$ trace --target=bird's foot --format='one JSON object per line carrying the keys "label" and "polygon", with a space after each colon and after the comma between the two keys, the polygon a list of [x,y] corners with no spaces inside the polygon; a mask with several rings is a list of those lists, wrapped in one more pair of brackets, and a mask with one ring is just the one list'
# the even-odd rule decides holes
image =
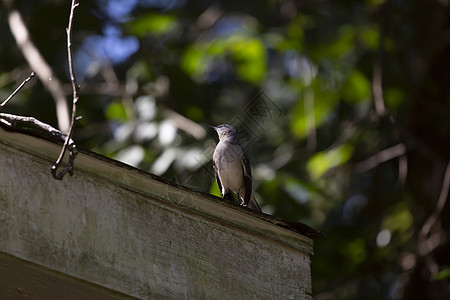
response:
{"label": "bird's foot", "polygon": [[229,192],[228,192],[223,195],[223,199],[224,199],[231,202],[235,202],[235,200],[233,194]]}

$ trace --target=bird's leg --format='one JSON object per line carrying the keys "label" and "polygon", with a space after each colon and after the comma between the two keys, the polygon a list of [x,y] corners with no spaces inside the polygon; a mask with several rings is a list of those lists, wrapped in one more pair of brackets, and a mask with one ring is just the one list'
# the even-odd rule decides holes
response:
{"label": "bird's leg", "polygon": [[233,196],[232,192],[228,191],[226,193],[225,191],[223,195],[223,199],[224,199],[231,202],[235,202],[234,196]]}
{"label": "bird's leg", "polygon": [[238,191],[237,195],[240,203],[238,203],[242,206],[246,206],[244,203],[244,199],[240,196],[239,191]]}

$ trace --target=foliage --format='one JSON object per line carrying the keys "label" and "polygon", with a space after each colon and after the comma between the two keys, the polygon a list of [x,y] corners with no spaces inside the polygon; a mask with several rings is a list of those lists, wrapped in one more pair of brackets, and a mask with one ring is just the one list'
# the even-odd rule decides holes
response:
{"label": "foliage", "polygon": [[[422,226],[433,213],[439,198],[445,196],[444,176],[450,153],[450,71],[448,34],[450,26],[447,1],[394,1],[390,0],[292,1],[192,1],[98,0],[82,2],[76,13],[73,36],[76,69],[81,87],[79,114],[84,117],[76,125],[74,140],[84,147],[193,187],[218,194],[211,170],[211,156],[216,136],[207,126],[232,122],[247,130],[246,147],[252,162],[257,195],[264,211],[282,217],[306,223],[326,233],[327,237],[316,241],[313,262],[313,286],[316,299],[443,299],[448,297],[450,253],[448,213],[450,205],[446,202],[429,231]],[[14,1],[25,20],[33,41],[61,80],[68,83],[65,49],[65,29],[69,2],[55,1]],[[28,75],[30,71],[8,29],[6,6],[2,5],[0,11],[0,99],[5,99],[12,89]],[[36,117],[56,125],[54,105],[50,95],[38,81],[21,91],[7,107],[8,111]],[[266,103],[271,108],[255,114],[255,104]],[[374,105],[380,100],[385,110]],[[439,242],[431,247],[432,237]]]}

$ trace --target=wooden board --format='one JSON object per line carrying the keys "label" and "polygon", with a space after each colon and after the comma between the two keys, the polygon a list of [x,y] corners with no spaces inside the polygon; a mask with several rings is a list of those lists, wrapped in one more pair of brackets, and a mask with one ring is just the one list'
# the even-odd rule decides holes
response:
{"label": "wooden board", "polygon": [[33,264],[2,253],[0,253],[0,299],[4,300],[9,299],[63,299],[106,300],[116,300],[137,299],[132,297],[88,283],[38,265]]}

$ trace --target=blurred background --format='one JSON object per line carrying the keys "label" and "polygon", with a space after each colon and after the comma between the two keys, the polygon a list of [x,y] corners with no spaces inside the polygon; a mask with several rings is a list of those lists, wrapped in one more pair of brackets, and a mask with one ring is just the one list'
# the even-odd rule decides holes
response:
{"label": "blurred background", "polygon": [[[81,2],[75,13],[72,38],[75,72],[81,88],[77,114],[83,118],[76,123],[74,139],[78,145],[193,188],[219,195],[212,171],[212,153],[217,141],[216,133],[207,126],[228,123],[237,126],[252,163],[255,193],[264,212],[280,217],[305,223],[325,233],[327,237],[315,241],[315,255],[312,261],[314,299],[450,299],[449,185],[450,181],[450,13],[448,0],[321,0],[212,1],[208,0],[97,0]],[[34,79],[1,111],[35,117],[56,127],[67,128],[72,92],[68,71],[66,38],[70,1],[54,0],[31,1],[1,0],[0,8],[0,101],[4,100],[31,72],[27,51],[34,48],[42,57],[32,57],[33,68],[44,80]],[[17,39],[29,32],[27,43],[17,43]]]}

